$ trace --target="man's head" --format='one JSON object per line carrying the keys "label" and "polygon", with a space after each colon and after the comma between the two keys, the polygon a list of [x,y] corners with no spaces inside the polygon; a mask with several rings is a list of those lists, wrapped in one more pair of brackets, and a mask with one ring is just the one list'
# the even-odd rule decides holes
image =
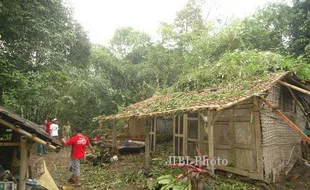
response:
{"label": "man's head", "polygon": [[43,124],[47,125],[48,121],[49,120],[45,119],[41,122],[43,122]]}
{"label": "man's head", "polygon": [[66,122],[67,125],[70,125],[70,121],[68,119]]}
{"label": "man's head", "polygon": [[76,133],[82,133],[82,128],[80,127],[78,127],[75,129]]}
{"label": "man's head", "polygon": [[56,123],[57,122],[57,118],[55,118],[51,120],[53,121],[51,122]]}

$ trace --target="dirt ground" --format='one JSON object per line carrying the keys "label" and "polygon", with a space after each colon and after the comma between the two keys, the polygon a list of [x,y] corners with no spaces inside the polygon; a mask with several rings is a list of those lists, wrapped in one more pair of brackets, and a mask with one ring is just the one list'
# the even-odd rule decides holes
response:
{"label": "dirt ground", "polygon": [[310,167],[305,164],[304,162],[300,161],[301,162],[297,162],[294,167],[282,181],[278,183],[270,185],[271,188],[276,189],[296,190],[301,190],[310,189]]}
{"label": "dirt ground", "polygon": [[[138,190],[147,189],[147,183],[148,183],[164,173],[170,172],[166,166],[161,167],[157,165],[151,168],[151,171],[155,178],[147,178],[143,175],[145,171],[143,168],[144,154],[135,154],[133,155],[119,155],[119,160],[108,165],[94,166],[90,163],[86,163],[82,164],[81,175],[81,181],[83,185],[81,188],[76,188],[74,189],[97,190],[120,190],[124,189],[129,190]],[[233,179],[229,179],[228,175],[221,175],[219,182],[220,186],[216,189],[284,189],[289,190],[294,189],[310,189],[310,167],[306,166],[304,163],[300,162],[294,168],[284,179],[282,182],[274,184],[266,184],[262,182],[254,182],[250,180],[245,180],[241,177],[234,177]],[[62,149],[59,153],[51,152],[48,154],[42,156],[45,160],[48,168],[57,185],[61,187],[65,185],[71,185],[67,182],[71,174],[68,170],[70,163],[70,149]]]}

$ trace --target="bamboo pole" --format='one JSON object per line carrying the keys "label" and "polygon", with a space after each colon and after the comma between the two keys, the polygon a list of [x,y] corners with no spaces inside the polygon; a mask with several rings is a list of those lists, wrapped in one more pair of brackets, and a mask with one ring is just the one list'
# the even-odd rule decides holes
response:
{"label": "bamboo pole", "polygon": [[19,183],[19,190],[26,190],[27,171],[28,163],[28,142],[27,144],[28,137],[23,135],[23,136],[20,137],[20,152],[21,150],[20,157],[20,166]]}
{"label": "bamboo pole", "polygon": [[12,170],[15,166],[16,167],[17,153],[17,147],[14,147],[13,150],[12,159],[11,166]]}
{"label": "bamboo pole", "polygon": [[146,120],[145,127],[145,156],[144,167],[145,169],[149,169],[150,167],[150,136],[149,134],[151,125],[150,127],[148,120]]}
{"label": "bamboo pole", "polygon": [[305,94],[310,95],[310,91],[306,90],[303,89],[293,85],[287,83],[282,81],[277,81],[278,83],[287,87],[289,87],[297,91],[301,92]]}
{"label": "bamboo pole", "polygon": [[101,120],[97,122],[99,123],[99,129],[101,129],[102,130],[104,126],[103,123],[103,121]]}
{"label": "bamboo pole", "polygon": [[199,112],[200,117],[204,120],[202,121],[206,123],[208,121],[208,117],[203,114],[202,112]]}
{"label": "bamboo pole", "polygon": [[310,138],[300,129],[279,110],[274,107],[270,102],[263,98],[262,98],[265,103],[271,108],[272,108],[274,112],[275,110],[275,113],[279,116],[294,130],[305,140],[310,144]]}
{"label": "bamboo pole", "polygon": [[243,101],[247,100],[253,96],[251,95],[244,97],[228,103],[220,107],[216,108],[216,111],[220,111],[230,107],[234,105]]}
{"label": "bamboo pole", "polygon": [[5,146],[18,146],[21,144],[18,142],[0,142],[0,147]]}
{"label": "bamboo pole", "polygon": [[[213,122],[213,111],[208,110],[208,120],[207,124],[208,128],[208,138],[209,154],[209,159],[214,159],[214,139]],[[214,165],[211,165],[211,171],[213,175],[214,173]]]}
{"label": "bamboo pole", "polygon": [[309,91],[310,91],[310,88],[299,81],[297,80],[293,77],[289,76],[289,79],[296,83],[297,83],[305,89]]}
{"label": "bamboo pole", "polygon": [[43,145],[46,145],[49,149],[56,150],[54,151],[58,152],[60,151],[60,147],[56,147],[50,144],[50,143],[43,140],[37,137],[22,129],[2,119],[0,119],[0,123],[4,125],[21,134],[26,136],[32,140]]}
{"label": "bamboo pole", "polygon": [[287,87],[287,88],[289,91],[291,95],[296,102],[297,104],[300,108],[303,113],[306,117],[309,122],[309,117],[308,117],[305,109],[298,100],[294,93],[293,92],[291,88]]}

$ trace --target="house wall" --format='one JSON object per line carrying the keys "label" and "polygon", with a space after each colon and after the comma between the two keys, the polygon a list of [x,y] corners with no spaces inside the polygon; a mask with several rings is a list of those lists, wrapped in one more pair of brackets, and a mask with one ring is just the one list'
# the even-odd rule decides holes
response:
{"label": "house wall", "polygon": [[[217,168],[223,170],[250,177],[256,179],[263,179],[261,153],[261,136],[258,106],[254,106],[254,99],[249,99],[251,100],[241,102],[237,105],[219,112],[213,125],[214,133],[214,152],[215,158],[226,159],[229,165],[227,166],[217,166]],[[183,135],[182,137],[184,138],[182,148],[184,152],[183,154],[187,156],[196,156],[195,146],[198,146],[198,149],[205,155],[209,155],[208,144],[208,135],[206,132],[207,123],[204,123],[201,117],[196,114],[196,120],[195,118],[195,114],[184,114],[183,117],[184,122]],[[181,146],[178,142],[174,141],[174,147]]]}
{"label": "house wall", "polygon": [[221,111],[214,124],[214,139],[215,157],[219,157],[223,159],[227,159],[229,163],[229,168],[223,168],[229,171],[242,175],[248,176],[252,178],[258,179],[262,178],[261,156],[260,141],[260,133],[261,135],[260,127],[258,122],[259,118],[253,99],[249,99],[251,100],[244,101],[236,105],[231,108]]}
{"label": "house wall", "polygon": [[144,141],[145,137],[145,119],[131,119],[128,124],[129,129],[130,137],[132,140],[137,140]]}
{"label": "house wall", "polygon": [[157,143],[171,141],[173,137],[173,118],[171,117],[168,117],[164,118],[156,118],[157,120],[156,134],[157,138]]}
{"label": "house wall", "polygon": [[[172,139],[173,134],[172,125],[173,119],[172,117],[169,117],[165,118],[156,118],[156,131],[157,141],[167,141],[167,137],[168,138]],[[144,141],[145,137],[145,119],[131,119],[128,123],[130,138],[134,140],[139,140]]]}
{"label": "house wall", "polygon": [[[285,123],[283,119],[278,116],[272,109],[263,104],[260,113],[262,129],[262,148],[263,158],[264,178],[266,181],[273,182],[280,180],[284,173],[284,172],[289,170],[293,166],[297,159],[301,158],[301,148],[300,146],[301,138],[290,126]],[[284,114],[299,127],[303,130],[306,122],[306,118],[304,116],[300,107],[296,105],[296,103],[291,96],[287,88],[279,85],[274,85],[276,86],[272,87],[267,98],[275,107],[283,111]]]}

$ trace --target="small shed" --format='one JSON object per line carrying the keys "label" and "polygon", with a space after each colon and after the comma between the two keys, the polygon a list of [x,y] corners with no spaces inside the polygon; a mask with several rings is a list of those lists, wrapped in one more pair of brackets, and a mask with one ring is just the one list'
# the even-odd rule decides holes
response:
{"label": "small shed", "polygon": [[59,139],[53,138],[50,136],[41,128],[36,124],[16,114],[15,114],[0,106],[0,164],[5,170],[9,170],[11,174],[19,176],[19,180],[18,189],[22,190],[26,189],[26,183],[29,173],[28,167],[30,163],[29,162],[29,148],[31,144],[35,142],[47,146],[50,150],[59,151],[62,145]]}
{"label": "small shed", "polygon": [[310,143],[310,139],[303,133],[304,126],[309,120],[309,102],[310,88],[307,81],[303,81],[291,72],[278,72],[268,74],[250,83],[244,84],[237,88],[212,89],[195,92],[182,92],[152,97],[148,99],[125,108],[117,114],[98,118],[99,125],[103,126],[105,121],[122,119],[132,123],[136,120],[144,119],[145,137],[145,168],[149,167],[150,152],[156,150],[156,135],[157,119],[163,116],[173,115],[173,123],[170,127],[173,132],[172,144],[174,155],[196,156],[195,147],[211,158],[219,158],[228,160],[228,165],[218,165],[210,168],[214,173],[214,169],[222,170],[268,182],[275,182],[292,169],[297,160],[302,158],[300,143],[302,139]]}

